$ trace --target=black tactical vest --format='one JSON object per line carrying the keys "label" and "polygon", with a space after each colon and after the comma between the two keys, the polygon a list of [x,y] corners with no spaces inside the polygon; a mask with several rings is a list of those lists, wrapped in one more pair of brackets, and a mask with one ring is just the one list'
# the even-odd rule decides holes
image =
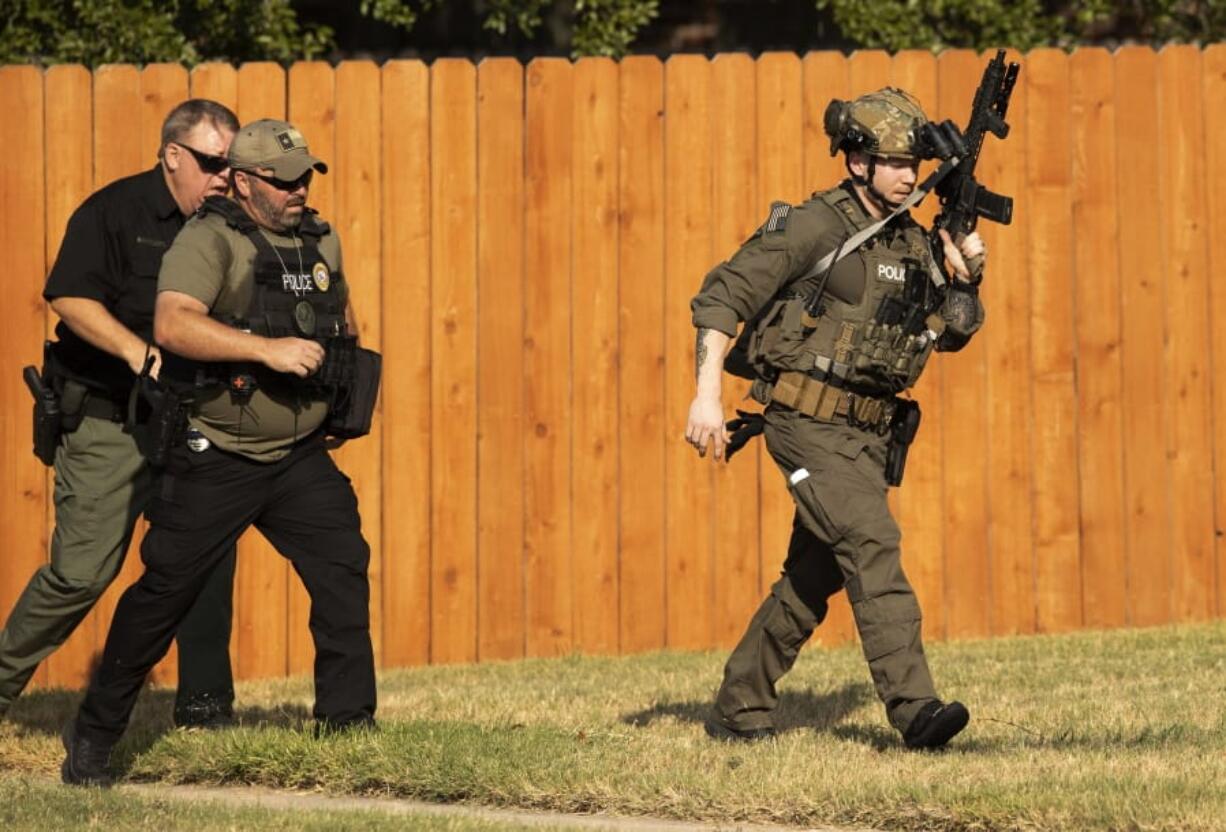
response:
{"label": "black tactical vest", "polygon": [[201,213],[218,213],[225,219],[228,225],[246,236],[258,252],[253,265],[254,283],[251,301],[245,315],[223,319],[226,323],[265,337],[296,337],[326,341],[346,334],[343,273],[331,270],[319,251],[319,241],[330,229],[311,212],[306,213],[298,230],[302,240],[297,247],[275,247],[237,203],[219,197],[210,197],[202,206]]}
{"label": "black tactical vest", "polygon": [[[297,231],[301,238],[298,247],[274,246],[236,202],[220,197],[208,197],[199,210],[199,214],[219,213],[230,227],[245,235],[257,249],[253,267],[253,288],[248,308],[243,315],[212,315],[224,324],[268,338],[295,337],[319,341],[327,350],[323,368],[305,381],[286,374],[280,381],[311,390],[335,388],[341,378],[350,372],[355,338],[348,333],[345,315],[344,277],[341,271],[332,271],[319,250],[319,240],[329,232],[329,226],[307,210]],[[267,368],[245,367],[235,364],[200,364],[169,355],[165,366],[177,380],[189,381],[196,387],[256,383],[249,370],[267,376]]]}

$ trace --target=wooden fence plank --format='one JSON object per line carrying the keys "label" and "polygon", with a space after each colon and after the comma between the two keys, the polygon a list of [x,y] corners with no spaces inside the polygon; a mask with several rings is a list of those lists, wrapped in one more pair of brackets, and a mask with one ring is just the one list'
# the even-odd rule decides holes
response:
{"label": "wooden fence plank", "polygon": [[[138,160],[141,169],[147,169],[156,163],[161,142],[161,125],[169,111],[188,96],[188,76],[186,70],[179,64],[150,64],[140,71],[140,101],[139,114],[135,124],[138,134],[135,138],[139,148]],[[172,643],[171,649],[154,673],[154,681],[171,685],[177,678],[177,643]],[[140,571],[135,564],[148,523],[142,518],[138,523],[130,548],[130,558],[137,575]]]}
{"label": "wooden fence plank", "polygon": [[623,58],[620,64],[619,165],[619,340],[621,344],[619,422],[621,490],[620,515],[620,642],[623,653],[654,649],[665,645],[665,463],[666,445],[679,441],[676,428],[665,420],[665,319],[681,312],[664,306],[664,66],[653,56]]}
{"label": "wooden fence plank", "polygon": [[188,74],[180,64],[149,64],[140,71],[140,84],[139,141],[141,165],[148,168],[155,163],[161,142],[161,124],[172,109],[188,97]]}
{"label": "wooden fence plank", "polygon": [[205,98],[213,100],[237,112],[238,102],[238,79],[237,72],[230,64],[223,62],[207,62],[198,65],[192,69],[190,79],[190,95],[195,98]]}
{"label": "wooden fence plank", "polygon": [[[335,72],[327,62],[297,62],[287,72],[287,118],[303,135],[312,154],[330,165],[330,174],[313,177],[308,204],[317,210],[324,221],[335,222],[336,158],[335,128],[336,118],[336,93]],[[291,571],[288,576],[287,666],[291,674],[306,674],[312,671],[315,652],[308,625],[310,605],[309,597],[297,575]],[[343,250],[342,255],[347,266],[347,256]]]}
{"label": "wooden fence plank", "polygon": [[141,154],[141,142],[133,140],[131,133],[134,114],[140,114],[140,74],[135,67],[124,65],[104,65],[95,70],[94,75],[94,190],[101,188],[119,178],[139,172],[146,161]]}
{"label": "wooden fence plank", "polygon": [[[7,253],[6,286],[13,312],[0,335],[0,453],[5,461],[0,481],[4,498],[0,502],[0,527],[3,531],[6,555],[0,559],[0,610],[5,620],[33,572],[46,562],[48,548],[47,515],[48,483],[45,469],[32,454],[31,398],[21,379],[21,367],[31,364],[41,366],[41,348],[45,332],[45,309],[41,295],[45,272],[44,262],[46,206],[44,174],[44,82],[42,73],[35,67],[0,66],[0,99],[7,113],[21,115],[4,119],[0,126],[0,147],[4,147],[4,162],[0,167],[0,214],[7,220],[0,224],[0,242]],[[48,670],[40,668],[35,680],[45,682]]]}
{"label": "wooden fence plank", "polygon": [[1078,535],[1079,509],[1078,478],[1071,475],[1077,463],[1077,402],[1074,374],[1075,348],[1072,281],[1064,277],[1072,273],[1071,172],[1068,58],[1061,50],[1048,49],[1031,51],[1026,69],[1029,92],[1028,131],[1032,143],[1027,158],[1028,180],[1027,204],[1032,206],[1031,273],[1042,276],[1033,283],[1032,330],[1032,387],[1034,408],[1035,536],[1038,628],[1047,632],[1069,630],[1081,625],[1080,557]]}
{"label": "wooden fence plank", "polygon": [[[713,252],[712,263],[729,257],[763,220],[768,212],[761,209],[755,174],[759,123],[782,114],[777,110],[765,115],[755,103],[755,69],[761,75],[762,61],[756,63],[747,54],[718,54],[711,65]],[[732,462],[715,466],[714,487],[715,512],[713,606],[713,643],[728,648],[737,642],[761,598],[759,570],[759,508],[758,455],[763,442],[754,442],[741,451]],[[725,374],[723,378],[723,410],[726,418],[732,417],[736,408],[744,408],[749,382]],[[772,70],[766,73],[782,88],[778,61],[774,59]],[[782,103],[783,89],[776,89],[771,97],[777,108]],[[787,125],[780,123],[771,126],[783,132]],[[671,309],[670,314],[685,315]]]}
{"label": "wooden fence plank", "polygon": [[[988,322],[977,340],[987,353],[988,458],[989,574],[993,634],[1033,633],[1036,627],[1033,525],[1030,380],[1031,376],[1030,330],[1032,282],[1028,251],[1030,222],[1035,210],[1026,200],[1028,121],[1028,71],[1023,65],[1008,111],[1009,135],[1005,141],[987,137],[978,170],[985,186],[1016,199],[1013,221],[1010,227],[984,221],[978,225],[989,252],[985,281],[981,288]],[[958,430],[956,421],[949,421],[946,431]],[[964,126],[967,112],[954,116]],[[1006,60],[1022,60],[1015,53]]]}
{"label": "wooden fence plank", "polygon": [[[1211,327],[1213,428],[1215,502],[1216,613],[1219,617],[1226,616],[1226,359],[1226,327],[1218,325]],[[1205,121],[1205,136],[1214,138],[1206,142],[1205,182],[1216,183],[1226,182],[1226,144],[1221,137],[1226,135],[1226,112],[1221,105],[1226,99],[1226,45],[1214,44],[1205,49],[1203,56],[1203,109]],[[1216,264],[1226,262],[1226,200],[1220,187],[1207,187],[1209,227],[1205,236],[1209,246],[1208,262]],[[1226,319],[1226,287],[1221,280],[1210,280],[1210,318],[1217,323]]]}
{"label": "wooden fence plank", "polygon": [[[381,225],[377,216],[381,203],[382,145],[380,70],[372,61],[344,61],[336,70],[336,95],[337,105],[335,166],[330,169],[335,181],[336,205],[335,222],[343,247],[343,261],[360,342],[367,349],[382,351],[381,276]],[[383,428],[377,409],[370,433],[359,440],[347,443],[333,454],[339,467],[350,477],[357,495],[363,535],[370,547],[369,576],[370,594],[369,607],[372,644],[377,662],[382,663],[382,485],[381,452]]]}
{"label": "wooden fence plank", "polygon": [[[830,138],[824,132],[823,115],[831,99],[847,100],[854,96],[849,78],[849,62],[840,53],[814,52],[805,56],[802,67],[804,112],[803,127],[803,189],[809,193],[835,186],[847,176],[843,154],[831,155],[829,151]],[[763,580],[767,587],[778,577],[791,533],[794,504],[775,464],[763,448],[761,459],[762,489]],[[855,638],[855,627],[846,593],[838,593],[830,599],[828,616],[816,634],[821,644],[828,646],[848,642]]]}
{"label": "wooden fence plank", "polygon": [[384,383],[381,390],[383,497],[383,664],[390,667],[425,663],[429,658],[430,635],[431,481],[431,244],[431,221],[430,76],[424,62],[387,61],[382,68],[382,152],[383,160],[382,223],[383,231],[381,297]]}
{"label": "wooden fence plank", "polygon": [[571,246],[568,232],[572,205],[570,186],[573,163],[573,69],[567,60],[538,58],[528,65],[526,76],[525,173],[525,373],[529,381],[525,394],[525,518],[527,649],[528,655],[556,655],[570,651],[574,645],[573,598],[572,520],[570,516],[572,408],[569,392],[571,369]]}
{"label": "wooden fence plank", "polygon": [[[923,427],[910,451],[905,480],[895,497],[896,517],[903,534],[903,564],[923,610],[925,636],[940,639],[944,630],[944,527],[942,513],[938,508],[943,504],[941,443],[942,439],[941,378],[943,360],[936,356],[927,366],[912,395],[923,407]],[[926,114],[935,117],[939,103],[937,87],[937,66],[935,57],[928,51],[907,51],[896,54],[891,67],[890,83],[906,90],[918,98]],[[936,199],[929,198],[911,215],[927,225],[935,213]],[[933,163],[923,165],[920,176],[926,176]]]}
{"label": "wooden fence plank", "polygon": [[478,71],[478,253],[478,379],[478,597],[478,658],[510,659],[523,657],[525,649],[524,571],[524,376],[524,74],[522,65],[513,58],[483,60]]}
{"label": "wooden fence plank", "polygon": [[[939,407],[943,422],[942,442],[945,543],[945,634],[951,637],[986,635],[992,630],[990,612],[983,600],[990,592],[987,567],[988,475],[986,344],[976,338],[959,353],[940,356],[942,395]],[[951,118],[964,123],[982,67],[982,60],[968,50],[949,50],[938,58],[938,119]]]}
{"label": "wooden fence plank", "polygon": [[[140,99],[140,75],[134,66],[108,65],[97,68],[94,75],[94,191],[118,179],[139,172],[148,160],[141,157],[140,142],[133,140],[131,133],[134,116],[139,124]],[[110,588],[101,596],[95,610],[97,624],[95,649],[100,653],[103,648],[115,607],[122,592],[138,578],[143,571],[140,559],[132,553],[138,552],[143,535],[144,520],[138,526],[123,566]],[[153,674],[154,681],[165,681],[163,668],[160,664]]]}
{"label": "wooden fence plank", "polygon": [[683,439],[689,406],[694,396],[695,333],[688,311],[690,301],[713,262],[711,232],[711,172],[712,166],[710,65],[705,57],[694,55],[673,56],[665,63],[665,210],[667,234],[665,240],[666,505],[667,643],[669,647],[696,648],[711,644],[714,522],[712,457],[699,458]]}
{"label": "wooden fence plank", "polygon": [[803,137],[803,169],[802,184],[805,194],[830,187],[847,176],[841,153],[833,156],[829,151],[830,140],[824,129],[824,113],[831,99],[848,100],[851,95],[847,60],[838,52],[810,52],[804,56],[802,63]]}
{"label": "wooden fence plank", "polygon": [[1157,59],[1151,48],[1123,46],[1114,56],[1117,159],[1117,204],[1129,207],[1118,214],[1118,256],[1121,286],[1121,364],[1125,370],[1122,380],[1121,403],[1124,443],[1123,458],[1127,534],[1124,562],[1129,596],[1128,623],[1143,626],[1169,622],[1171,615],[1171,553],[1168,542],[1170,481],[1166,457],[1166,397],[1154,393],[1167,388],[1163,358],[1165,331],[1165,282],[1160,276],[1166,272],[1158,229],[1162,217],[1159,192],[1159,128]]}
{"label": "wooden fence plank", "polygon": [[[289,564],[256,529],[252,528],[240,538],[235,580],[234,664],[236,673],[243,678],[285,675],[288,669],[289,584],[298,580],[291,574]],[[237,117],[242,125],[262,118],[284,119],[286,107],[285,73],[276,63],[247,63],[238,69],[236,89]]]}
{"label": "wooden fence plank", "polygon": [[[85,68],[75,65],[59,65],[47,69],[43,76],[45,94],[46,230],[45,264],[48,272],[58,253],[69,217],[93,190],[93,159],[92,155],[93,111],[91,76]],[[45,679],[48,685],[76,688],[87,683],[98,637],[96,616],[90,614],[78,627],[63,646],[47,659]],[[54,524],[52,469],[47,469],[48,519],[46,534],[50,534]],[[58,318],[47,306],[45,332],[49,338]],[[14,592],[20,591],[29,575],[22,575],[20,581],[0,580],[0,584],[13,587]],[[47,553],[44,547],[38,551],[40,564]],[[41,668],[34,681],[40,681],[43,676]]]}
{"label": "wooden fence plank", "polygon": [[878,50],[860,50],[852,53],[847,59],[850,97],[854,98],[879,89],[889,84],[891,72],[891,60],[888,53]]}
{"label": "wooden fence plank", "polygon": [[1177,621],[1207,618],[1215,610],[1212,443],[1208,306],[1209,288],[1207,264],[1204,165],[1206,138],[1204,130],[1200,50],[1194,45],[1163,47],[1158,57],[1160,91],[1159,100],[1161,229],[1165,264],[1167,332],[1166,353],[1167,384],[1162,390],[1170,408],[1166,442],[1171,478],[1170,494],[1173,609]]}
{"label": "wooden fence plank", "polygon": [[477,226],[477,103],[476,70],[467,60],[447,59],[435,62],[431,68],[432,236],[431,277],[432,347],[432,509],[431,660],[435,662],[471,661],[476,657],[477,637],[476,581],[477,547],[477,450],[475,433],[477,424]]}
{"label": "wooden fence plank", "polygon": [[618,214],[618,68],[609,58],[582,59],[574,65],[572,242],[575,264],[571,274],[573,367],[572,372],[573,429],[572,450],[574,481],[572,490],[575,648],[586,652],[616,653],[619,641],[617,566],[619,553],[618,528],[619,481],[616,445],[618,434]]}
{"label": "wooden fence plank", "polygon": [[1077,49],[1070,62],[1073,141],[1073,223],[1078,232],[1074,241],[1077,378],[1081,497],[1080,533],[1083,580],[1083,621],[1088,627],[1121,627],[1126,621],[1126,573],[1118,564],[1124,545],[1123,441],[1121,416],[1120,315],[1119,265],[1117,257],[1115,115],[1112,100],[1115,82],[1112,57],[1105,49]]}

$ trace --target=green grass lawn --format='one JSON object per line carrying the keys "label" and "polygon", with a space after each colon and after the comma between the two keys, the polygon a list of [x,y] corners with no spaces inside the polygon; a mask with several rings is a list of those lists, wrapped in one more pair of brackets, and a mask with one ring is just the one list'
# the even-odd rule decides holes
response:
{"label": "green grass lawn", "polygon": [[[392,671],[380,676],[380,731],[316,740],[309,732],[310,682],[302,679],[240,685],[241,728],[212,733],[169,730],[170,692],[147,690],[114,762],[128,780],[308,788],[339,794],[370,794],[574,812],[593,811],[695,820],[867,825],[891,829],[1154,829],[1187,830],[1226,829],[1226,622],[1195,626],[930,645],[930,658],[941,692],[970,706],[973,722],[943,753],[909,753],[886,723],[857,648],[806,650],[783,683],[778,740],[750,746],[713,743],[700,728],[721,672],[724,654],[667,652],[626,658],[572,658]],[[18,702],[0,731],[0,771],[55,774],[62,756],[56,731],[73,712],[77,694],[35,691]]]}

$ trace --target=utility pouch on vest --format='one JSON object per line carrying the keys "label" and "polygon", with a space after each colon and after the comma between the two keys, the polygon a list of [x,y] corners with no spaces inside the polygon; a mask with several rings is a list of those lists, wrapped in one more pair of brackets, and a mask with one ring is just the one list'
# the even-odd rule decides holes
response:
{"label": "utility pouch on vest", "polygon": [[54,464],[55,452],[59,445],[62,429],[62,416],[59,399],[54,390],[34,366],[26,366],[23,370],[23,378],[34,397],[33,420],[33,448],[35,456],[46,466]]}
{"label": "utility pouch on vest", "polygon": [[899,399],[890,427],[891,437],[886,460],[885,475],[888,486],[899,486],[902,481],[909,448],[917,434],[921,418],[921,411],[918,403],[912,400]]}
{"label": "utility pouch on vest", "polygon": [[328,435],[343,439],[350,439],[364,436],[370,432],[381,378],[381,355],[377,352],[354,346],[353,351],[353,369],[351,377],[338,389],[324,426],[324,432]]}
{"label": "utility pouch on vest", "polygon": [[159,384],[147,378],[142,378],[142,393],[150,405],[148,462],[154,467],[164,467],[174,446],[182,438],[186,424],[186,398],[169,386]]}

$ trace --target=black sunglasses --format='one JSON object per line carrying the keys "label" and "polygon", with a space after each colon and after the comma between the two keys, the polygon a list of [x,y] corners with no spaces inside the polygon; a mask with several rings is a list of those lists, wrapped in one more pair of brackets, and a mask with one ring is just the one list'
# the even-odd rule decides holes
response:
{"label": "black sunglasses", "polygon": [[177,142],[172,142],[176,145],[190,152],[200,168],[202,172],[211,175],[219,174],[228,168],[230,164],[228,158],[204,153],[183,143]]}
{"label": "black sunglasses", "polygon": [[286,192],[292,192],[301,188],[310,186],[313,177],[314,169],[309,169],[296,179],[292,180],[285,180],[269,175],[260,174],[249,170],[243,172],[267,183],[277,189]]}

